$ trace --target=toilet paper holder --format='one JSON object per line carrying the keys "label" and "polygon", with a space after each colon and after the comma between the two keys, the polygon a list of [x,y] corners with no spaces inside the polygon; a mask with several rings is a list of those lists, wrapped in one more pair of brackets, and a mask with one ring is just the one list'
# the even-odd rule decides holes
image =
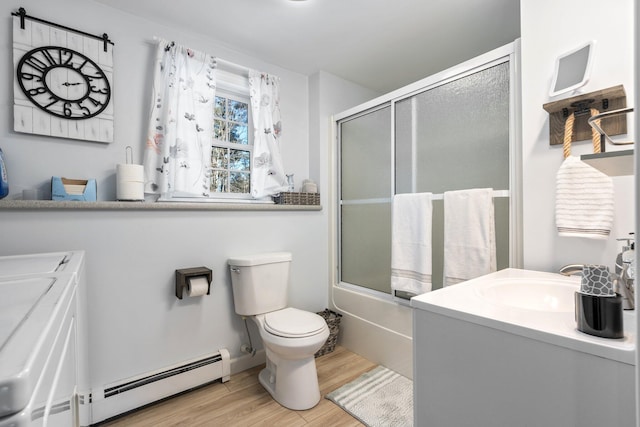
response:
{"label": "toilet paper holder", "polygon": [[188,280],[192,278],[199,277],[206,277],[208,285],[207,294],[208,296],[210,294],[210,290],[212,279],[212,270],[206,267],[192,267],[194,268],[175,269],[175,291],[177,299],[183,299],[183,293],[184,289],[188,287]]}

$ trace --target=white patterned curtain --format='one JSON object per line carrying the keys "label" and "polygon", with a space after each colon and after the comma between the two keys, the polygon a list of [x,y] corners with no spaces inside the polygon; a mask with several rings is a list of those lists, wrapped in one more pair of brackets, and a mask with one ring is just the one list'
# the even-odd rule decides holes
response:
{"label": "white patterned curtain", "polygon": [[178,192],[196,196],[208,196],[210,188],[210,164],[215,98],[215,60],[212,56],[192,50],[161,39],[158,44],[152,91],[152,108],[144,157],[145,193],[168,195]]}
{"label": "white patterned curtain", "polygon": [[251,102],[254,129],[253,168],[251,175],[251,195],[256,198],[277,194],[288,189],[287,181],[282,162],[280,151],[280,141],[281,127],[279,97],[280,82],[278,77],[263,73],[251,71],[249,75],[250,98]]}

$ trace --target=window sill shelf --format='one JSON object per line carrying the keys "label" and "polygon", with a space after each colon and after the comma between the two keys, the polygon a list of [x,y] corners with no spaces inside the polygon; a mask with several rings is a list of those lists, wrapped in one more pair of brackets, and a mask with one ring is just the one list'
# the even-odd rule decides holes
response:
{"label": "window sill shelf", "polygon": [[295,205],[273,204],[227,203],[198,203],[176,202],[132,202],[110,201],[85,202],[73,201],[30,200],[1,200],[0,205],[0,210],[150,210],[173,211],[322,211],[322,205]]}

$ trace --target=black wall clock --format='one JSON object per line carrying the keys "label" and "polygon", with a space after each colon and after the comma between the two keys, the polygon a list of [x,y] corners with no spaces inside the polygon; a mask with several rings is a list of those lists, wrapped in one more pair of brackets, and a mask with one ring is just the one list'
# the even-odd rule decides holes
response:
{"label": "black wall clock", "polygon": [[111,87],[105,74],[98,64],[83,54],[69,48],[54,46],[43,46],[28,51],[21,58],[17,67],[17,79],[20,87],[24,94],[34,105],[50,114],[64,119],[77,120],[89,119],[98,115],[108,106],[111,95]]}

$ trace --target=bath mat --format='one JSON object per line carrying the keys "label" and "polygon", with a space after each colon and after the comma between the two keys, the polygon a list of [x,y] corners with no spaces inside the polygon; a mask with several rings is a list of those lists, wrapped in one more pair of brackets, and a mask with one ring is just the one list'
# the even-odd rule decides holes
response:
{"label": "bath mat", "polygon": [[379,366],[325,396],[331,400],[365,425],[373,427],[413,426],[413,385],[411,380],[383,366]]}

